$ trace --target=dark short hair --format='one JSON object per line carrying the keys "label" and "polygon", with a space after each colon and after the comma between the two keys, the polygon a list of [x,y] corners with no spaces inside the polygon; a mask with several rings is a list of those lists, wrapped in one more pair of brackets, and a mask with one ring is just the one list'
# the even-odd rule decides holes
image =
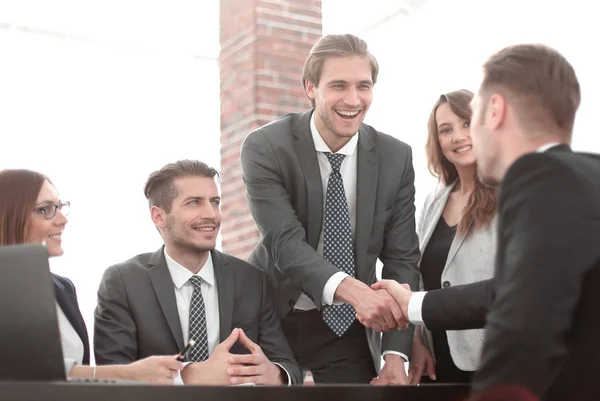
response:
{"label": "dark short hair", "polygon": [[219,177],[217,170],[198,160],[181,160],[168,164],[150,175],[145,185],[144,193],[149,202],[149,207],[157,206],[169,213],[171,209],[173,200],[178,196],[177,189],[174,183],[176,179],[190,176],[210,178],[214,179]]}

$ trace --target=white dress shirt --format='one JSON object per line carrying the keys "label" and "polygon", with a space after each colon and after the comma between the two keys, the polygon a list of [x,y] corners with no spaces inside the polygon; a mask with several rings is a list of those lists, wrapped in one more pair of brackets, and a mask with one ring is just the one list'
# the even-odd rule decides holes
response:
{"label": "white dress shirt", "polygon": [[[326,194],[328,181],[332,170],[330,162],[325,153],[334,153],[346,155],[340,167],[340,173],[342,177],[349,213],[353,240],[355,238],[356,214],[356,191],[357,169],[357,153],[356,149],[358,141],[358,134],[354,135],[338,152],[332,152],[319,133],[316,127],[313,114],[310,121],[310,129],[317,153],[317,158],[319,166],[323,191],[323,210],[325,210]],[[332,305],[334,302],[334,296],[338,286],[344,278],[349,277],[346,273],[339,271],[329,278],[325,286],[322,296],[322,305]],[[307,310],[315,309],[315,305],[305,294],[301,294],[294,309]],[[323,255],[323,241],[324,233],[321,229],[317,250],[318,255]]]}
{"label": "white dress shirt", "polygon": [[[422,306],[423,300],[427,292],[425,291],[421,291],[419,292],[414,292],[411,297],[408,304],[408,318],[409,322],[415,325],[425,326],[422,316]],[[552,142],[544,145],[537,149],[536,153],[542,153],[556,146],[561,145],[561,143],[556,142]]]}
{"label": "white dress shirt", "polygon": [[[348,208],[353,240],[355,239],[356,227],[356,216],[357,204],[356,200],[357,186],[357,165],[358,159],[357,152],[357,148],[359,133],[355,135],[337,152],[332,152],[319,133],[315,123],[315,112],[313,112],[310,122],[310,128],[317,155],[323,190],[323,210],[325,210],[327,188],[329,177],[332,171],[331,164],[325,153],[334,153],[346,155],[340,167],[340,173],[342,177]],[[336,273],[327,281],[322,294],[322,305],[342,304],[344,302],[334,302],[334,296],[337,289],[341,282],[349,275],[344,272],[340,271]],[[305,294],[301,294],[294,309],[309,310],[316,308],[314,304]],[[321,231],[317,248],[317,253],[322,256],[323,254],[323,241],[324,233],[322,229]],[[398,355],[408,360],[407,356],[402,353],[394,351],[384,351],[381,355],[393,354]]]}
{"label": "white dress shirt", "polygon": [[[208,258],[204,265],[196,275],[202,279],[201,290],[205,308],[208,346],[209,355],[211,356],[219,342],[220,332],[220,324],[218,300],[218,292],[215,279],[214,268],[210,252]],[[189,280],[194,274],[189,270],[178,263],[170,257],[165,249],[164,253],[166,261],[174,286],[176,300],[180,323],[183,335],[183,343],[187,344],[189,337],[189,325],[190,305],[192,297],[194,291],[194,287]]]}
{"label": "white dress shirt", "polygon": [[84,353],[84,345],[81,339],[71,324],[67,317],[58,303],[56,303],[56,307],[63,355],[66,376],[68,377],[74,365],[78,364],[81,365]]}
{"label": "white dress shirt", "polygon": [[[196,275],[202,279],[201,290],[205,308],[208,347],[209,357],[213,353],[220,340],[220,321],[218,297],[218,291],[214,271],[214,267],[211,253],[209,253],[208,258],[204,265]],[[171,276],[174,286],[177,307],[183,336],[184,344],[187,344],[189,337],[189,323],[190,305],[194,289],[194,287],[189,280],[194,274],[189,270],[170,257],[165,248],[164,252],[167,266]],[[288,372],[281,365],[274,363],[286,372],[288,379],[288,384],[291,384],[291,378]],[[175,380],[175,384],[183,384],[179,374]]]}

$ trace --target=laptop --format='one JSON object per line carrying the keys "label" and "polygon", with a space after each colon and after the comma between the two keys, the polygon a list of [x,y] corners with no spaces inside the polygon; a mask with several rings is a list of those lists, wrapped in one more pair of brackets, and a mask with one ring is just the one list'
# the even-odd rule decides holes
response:
{"label": "laptop", "polygon": [[19,245],[0,247],[0,353],[2,361],[0,365],[0,380],[22,380],[39,381],[66,380],[64,364],[56,308],[55,293],[48,260],[49,255],[45,246],[40,244]]}

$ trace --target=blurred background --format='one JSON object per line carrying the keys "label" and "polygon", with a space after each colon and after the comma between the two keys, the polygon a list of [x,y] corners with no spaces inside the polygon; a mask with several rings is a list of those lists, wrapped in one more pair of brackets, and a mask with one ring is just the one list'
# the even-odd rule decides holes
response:
{"label": "blurred background", "polygon": [[[576,123],[573,149],[600,152],[594,117],[600,107],[600,59],[596,56],[600,27],[594,23],[595,3],[582,0],[561,1],[547,0],[320,0],[0,0],[0,168],[32,168],[50,176],[64,200],[72,201],[71,215],[63,239],[65,255],[51,261],[52,270],[72,279],[77,289],[81,309],[92,336],[96,293],[102,273],[109,266],[143,252],[156,251],[162,242],[150,219],[142,189],[148,175],[168,162],[185,158],[200,159],[222,171],[224,225],[219,248],[244,258],[258,238],[247,209],[239,172],[239,144],[248,131],[288,111],[309,109],[300,84],[301,65],[314,41],[322,34],[350,32],[364,38],[380,64],[380,77],[375,87],[374,102],[364,122],[413,146],[417,213],[437,181],[427,173],[424,150],[427,118],[439,94],[461,88],[475,90],[481,77],[481,65],[492,53],[507,45],[535,41],[555,47],[572,62],[580,78],[583,99]],[[260,96],[277,92],[269,102]]]}

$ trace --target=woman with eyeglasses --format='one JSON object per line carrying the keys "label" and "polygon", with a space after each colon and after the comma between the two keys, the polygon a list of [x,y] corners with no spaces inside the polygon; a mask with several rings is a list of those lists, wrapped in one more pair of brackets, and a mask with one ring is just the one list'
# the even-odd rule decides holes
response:
{"label": "woman with eyeglasses", "polygon": [[[68,221],[66,217],[69,211],[70,203],[61,201],[51,181],[39,172],[20,170],[0,170],[0,246],[14,245],[28,243],[45,243],[51,258],[63,255],[62,234]],[[127,365],[89,366],[89,345],[86,327],[78,306],[74,284],[67,278],[52,273],[56,296],[58,320],[66,372],[67,376],[106,379],[143,381],[159,384],[170,384],[184,365],[173,356],[153,356]]]}

